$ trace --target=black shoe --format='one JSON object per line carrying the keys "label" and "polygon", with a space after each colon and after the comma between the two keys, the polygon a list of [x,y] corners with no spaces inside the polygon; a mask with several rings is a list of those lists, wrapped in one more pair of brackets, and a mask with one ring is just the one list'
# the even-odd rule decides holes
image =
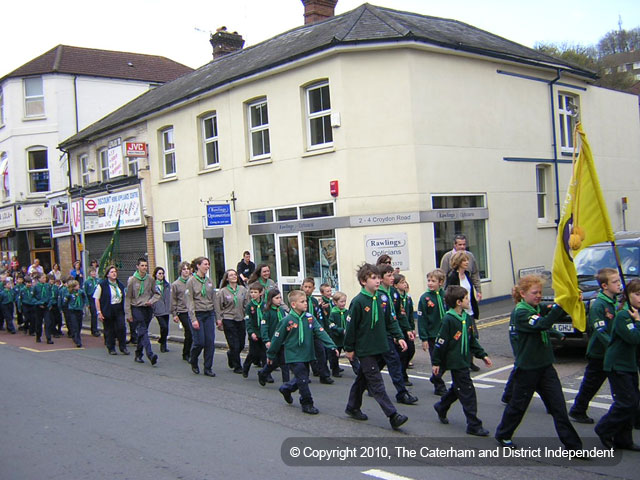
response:
{"label": "black shoe", "polygon": [[136,355],[134,359],[135,362],[140,363],[144,363],[144,361],[141,355]]}
{"label": "black shoe", "polygon": [[615,448],[618,449],[633,451],[637,451],[636,452],[640,451],[640,445],[634,443],[630,443],[632,444],[621,446],[623,445],[615,444]]}
{"label": "black shoe", "polygon": [[214,377],[217,375],[210,369],[205,369],[204,371],[204,375],[210,377]]}
{"label": "black shoe", "polygon": [[501,402],[506,405],[508,405],[510,403],[511,397],[505,396],[503,395],[501,399]]}
{"label": "black shoe", "polygon": [[480,371],[480,367],[479,367],[472,362],[470,365],[470,370],[475,372]]}
{"label": "black shoe", "polygon": [[271,384],[275,382],[275,381],[271,375],[268,375],[266,378],[266,383],[267,383]]}
{"label": "black shoe", "polygon": [[195,374],[200,374],[200,370],[198,366],[199,365],[192,365],[192,372]]}
{"label": "black shoe", "polygon": [[439,421],[443,424],[449,424],[449,422],[446,415],[446,412],[441,411],[439,407],[439,402],[433,405],[433,407],[436,412],[438,416]]}
{"label": "black shoe", "polygon": [[345,409],[345,413],[350,417],[356,420],[363,421],[369,420],[368,419],[368,417],[359,409],[352,409],[348,407]]}
{"label": "black shoe", "polygon": [[466,433],[470,435],[478,436],[483,437],[489,436],[490,432],[487,430],[481,427],[474,429],[467,428]]}
{"label": "black shoe", "polygon": [[283,390],[281,386],[279,389],[279,391],[282,395],[286,403],[291,404],[293,403],[293,399],[291,394],[292,393],[287,390]]}
{"label": "black shoe", "polygon": [[50,339],[49,339],[45,342],[48,344],[54,344],[54,342]]}
{"label": "black shoe", "polygon": [[12,334],[16,334],[17,333],[16,330],[14,330],[9,332]]}
{"label": "black shoe", "polygon": [[337,378],[341,378],[342,376],[340,372],[341,371],[333,371],[332,374],[332,376]]}
{"label": "black shoe", "polygon": [[258,381],[261,386],[265,386],[267,382],[266,376],[264,375],[262,371],[258,371],[257,374]]}
{"label": "black shoe", "polygon": [[117,355],[116,351],[114,350],[110,350],[108,351],[109,355]]}
{"label": "black shoe", "polygon": [[242,374],[243,378],[248,378],[248,376],[250,365],[249,368],[242,367]]}
{"label": "black shoe", "polygon": [[400,414],[396,412],[390,417],[389,418],[390,423],[392,428],[395,430],[399,429],[403,424],[407,422],[408,418],[407,416]]}
{"label": "black shoe", "polygon": [[503,439],[496,437],[495,438],[496,440],[500,446],[508,448],[515,449],[517,448],[515,443],[510,439]]}
{"label": "black shoe", "polygon": [[445,395],[447,391],[447,389],[444,385],[440,385],[440,386],[435,387],[434,392],[435,395],[441,397]]}
{"label": "black shoe", "polygon": [[167,344],[160,344],[160,349],[161,353],[167,353],[169,351],[166,345]]}
{"label": "black shoe", "polygon": [[158,358],[157,354],[152,354],[149,358],[151,365],[156,365],[158,360]]}
{"label": "black shoe", "polygon": [[183,360],[187,362],[190,362],[190,355],[188,354],[183,354],[182,357]]}
{"label": "black shoe", "polygon": [[120,349],[121,354],[126,355],[130,355],[130,354],[129,350],[125,347],[126,348]]}
{"label": "black shoe", "polygon": [[77,343],[76,346],[76,348],[82,348],[82,344],[81,343]]}
{"label": "black shoe", "polygon": [[592,424],[594,423],[594,419],[581,412],[579,413],[571,412],[571,410],[568,414],[570,418],[574,421],[578,423],[587,424]]}
{"label": "black shoe", "polygon": [[320,383],[329,385],[334,383],[334,380],[330,377],[321,377],[320,379]]}
{"label": "black shoe", "polygon": [[418,402],[418,398],[412,395],[408,392],[404,392],[396,397],[397,402],[400,403],[408,405],[412,405]]}
{"label": "black shoe", "polygon": [[243,372],[243,371],[242,367],[237,367],[233,369],[233,373],[238,374],[242,374]]}
{"label": "black shoe", "polygon": [[601,435],[596,432],[602,444],[608,449],[615,448],[615,444],[612,437],[606,437],[602,435]]}
{"label": "black shoe", "polygon": [[303,413],[314,415],[318,414],[319,412],[320,411],[316,408],[315,408],[313,404],[304,404],[306,405],[302,405],[302,409]]}

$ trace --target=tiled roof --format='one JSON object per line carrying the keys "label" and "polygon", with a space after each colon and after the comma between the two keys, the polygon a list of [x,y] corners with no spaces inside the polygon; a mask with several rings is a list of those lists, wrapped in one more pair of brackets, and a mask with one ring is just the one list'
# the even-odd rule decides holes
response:
{"label": "tiled roof", "polygon": [[364,4],[356,9],[320,22],[295,28],[251,47],[226,55],[203,66],[190,74],[148,92],[144,94],[63,142],[63,147],[88,139],[122,125],[136,121],[145,116],[234,81],[336,46],[412,41],[532,65],[541,65],[560,68],[588,78],[596,78],[595,73],[461,22],[453,20],[427,16]]}
{"label": "tiled roof", "polygon": [[8,78],[53,73],[59,73],[133,80],[149,82],[166,83],[194,70],[191,68],[164,57],[151,55],[76,47],[63,45],[58,45],[40,56],[23,65],[5,76],[1,80]]}

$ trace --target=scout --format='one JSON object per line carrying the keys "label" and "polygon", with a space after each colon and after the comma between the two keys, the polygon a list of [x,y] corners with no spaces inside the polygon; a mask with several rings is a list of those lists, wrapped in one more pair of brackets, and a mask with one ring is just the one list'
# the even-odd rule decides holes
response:
{"label": "scout", "polygon": [[143,348],[152,365],[156,365],[158,357],[152,350],[147,330],[153,315],[152,305],[161,297],[156,291],[154,279],[147,273],[148,267],[147,261],[143,256],[137,260],[137,271],[128,279],[125,297],[125,313],[126,319],[131,325],[137,336],[137,344],[134,361],[138,363],[144,363],[143,356]]}
{"label": "scout", "polygon": [[246,329],[249,341],[249,352],[245,359],[243,366],[242,377],[247,378],[252,364],[257,363],[262,366],[266,364],[265,349],[264,344],[260,337],[260,325],[262,321],[263,313],[263,304],[261,299],[264,289],[260,282],[255,282],[249,285],[249,293],[251,300],[247,305],[245,311],[245,321]]}
{"label": "scout", "polygon": [[[334,383],[327,366],[327,356],[323,344],[318,338],[314,338],[315,356],[317,360],[312,362],[311,366],[314,376],[320,376],[320,383],[326,384],[330,384]],[[315,288],[315,281],[312,277],[308,277],[303,280],[302,286],[302,290],[307,296],[307,312],[316,318],[316,319],[324,329],[325,325],[323,313],[319,303],[312,295]]]}
{"label": "scout", "polygon": [[[282,306],[282,297],[279,289],[272,289],[267,296],[267,301],[260,327],[261,337],[266,349],[269,349],[271,345],[271,340],[282,320],[286,317],[287,313]],[[285,364],[284,351],[282,348],[272,363],[268,362],[263,369],[258,372],[258,382],[263,386],[267,383],[275,383],[270,373],[280,366],[282,373],[282,382],[285,383],[290,380],[289,369]]]}

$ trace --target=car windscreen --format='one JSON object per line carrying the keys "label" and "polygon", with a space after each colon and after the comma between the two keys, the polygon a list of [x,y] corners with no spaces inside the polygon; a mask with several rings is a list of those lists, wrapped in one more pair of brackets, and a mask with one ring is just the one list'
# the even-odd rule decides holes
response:
{"label": "car windscreen", "polygon": [[[582,278],[588,277],[592,277],[601,269],[606,267],[611,268],[617,268],[614,252],[612,246],[593,246],[584,249],[574,258],[574,262],[578,276]],[[630,276],[637,276],[639,273],[639,263],[640,247],[618,247],[623,273]]]}

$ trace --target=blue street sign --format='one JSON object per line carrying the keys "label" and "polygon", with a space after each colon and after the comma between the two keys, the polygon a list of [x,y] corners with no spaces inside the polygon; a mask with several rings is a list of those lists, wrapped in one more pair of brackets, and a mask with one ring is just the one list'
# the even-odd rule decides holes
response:
{"label": "blue street sign", "polygon": [[220,204],[218,205],[207,205],[207,210],[206,227],[224,226],[232,225],[231,219],[231,215],[230,204]]}

